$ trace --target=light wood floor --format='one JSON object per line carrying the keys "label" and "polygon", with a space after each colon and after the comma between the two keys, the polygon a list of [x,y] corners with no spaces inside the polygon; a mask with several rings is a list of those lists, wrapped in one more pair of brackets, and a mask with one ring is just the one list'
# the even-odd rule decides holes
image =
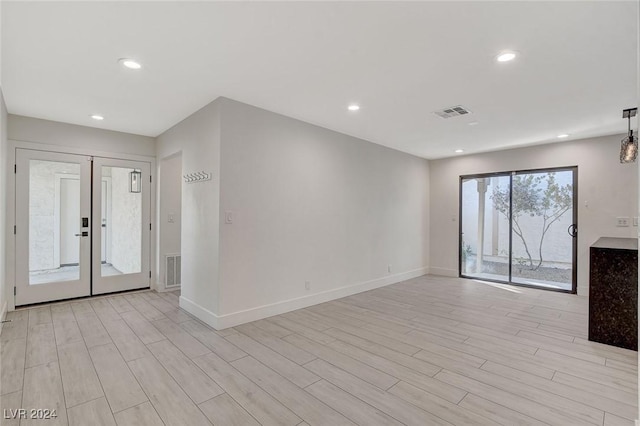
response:
{"label": "light wood floor", "polygon": [[[416,279],[216,333],[178,308],[178,294],[147,292],[63,303],[13,312],[1,335],[1,408],[58,409],[56,420],[22,420],[21,425],[228,425],[489,425],[631,425],[637,414],[637,353],[587,341],[587,299],[578,296],[426,275]],[[3,425],[18,425],[18,421],[4,420]]]}

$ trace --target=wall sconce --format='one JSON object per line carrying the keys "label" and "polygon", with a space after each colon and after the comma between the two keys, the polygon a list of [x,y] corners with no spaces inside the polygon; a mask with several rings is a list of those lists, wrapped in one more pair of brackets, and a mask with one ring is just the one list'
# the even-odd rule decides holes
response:
{"label": "wall sconce", "polygon": [[141,175],[141,171],[133,170],[135,171],[130,172],[130,183],[129,192],[132,193],[140,193],[141,191],[142,182]]}
{"label": "wall sconce", "polygon": [[620,162],[623,163],[632,163],[636,161],[638,154],[638,137],[633,135],[633,131],[631,128],[631,118],[637,115],[637,108],[631,108],[623,110],[623,118],[628,118],[628,135],[621,141]]}

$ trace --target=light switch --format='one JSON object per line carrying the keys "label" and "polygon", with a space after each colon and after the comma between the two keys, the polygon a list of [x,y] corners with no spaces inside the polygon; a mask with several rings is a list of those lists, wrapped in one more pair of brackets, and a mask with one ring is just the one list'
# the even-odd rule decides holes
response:
{"label": "light switch", "polygon": [[168,217],[168,223],[174,223],[175,221],[175,215],[173,214],[169,214]]}
{"label": "light switch", "polygon": [[233,213],[230,211],[226,211],[225,214],[225,223],[228,224],[232,224],[233,222]]}

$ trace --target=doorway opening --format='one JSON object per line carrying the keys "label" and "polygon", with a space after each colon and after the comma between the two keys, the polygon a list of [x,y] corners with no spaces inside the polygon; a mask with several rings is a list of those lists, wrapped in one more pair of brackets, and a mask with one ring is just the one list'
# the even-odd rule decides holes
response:
{"label": "doorway opening", "polygon": [[460,176],[460,187],[459,276],[526,286],[572,293],[576,293],[577,283],[577,167],[558,168]]}
{"label": "doorway opening", "polygon": [[150,195],[150,163],[63,153],[16,149],[16,306],[149,287]]}

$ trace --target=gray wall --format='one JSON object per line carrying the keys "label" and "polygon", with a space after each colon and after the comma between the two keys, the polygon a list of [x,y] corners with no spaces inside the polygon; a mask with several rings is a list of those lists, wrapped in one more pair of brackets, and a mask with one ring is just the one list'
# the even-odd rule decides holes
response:
{"label": "gray wall", "polygon": [[[296,304],[290,300],[299,300],[301,304],[314,304],[326,297],[333,298],[403,279],[410,274],[422,275],[428,266],[429,216],[429,166],[426,160],[268,111],[224,98],[222,105],[220,228],[220,314],[250,320],[250,311],[272,313]],[[225,223],[225,212],[233,213],[233,224]],[[304,288],[307,280],[311,289]]]}
{"label": "gray wall", "polygon": [[154,138],[70,124],[16,115],[9,115],[8,126],[8,138],[15,141],[32,142],[69,147],[103,151],[107,153],[120,153],[149,156],[155,156],[155,142]]}
{"label": "gray wall", "polygon": [[[218,308],[218,263],[219,225],[218,221],[219,209],[220,131],[220,101],[216,100],[168,130],[157,138],[157,158],[162,159],[182,152],[182,174],[204,171],[214,173],[214,178],[209,181],[188,184],[181,182],[182,201],[181,212],[182,223],[181,234],[182,272],[181,305],[208,323],[214,324]],[[158,196],[160,200],[168,197],[174,185],[164,185],[161,181],[158,188]],[[159,240],[169,238],[167,227],[161,226]]]}
{"label": "gray wall", "polygon": [[[168,254],[179,254],[181,251],[181,231],[182,179],[182,154],[179,153],[163,159],[158,163],[159,169],[159,181],[162,188],[161,197],[159,200],[159,218],[158,222],[160,238],[159,239],[159,288],[163,288],[165,281],[165,256]],[[173,218],[173,222],[169,222],[170,214]]]}
{"label": "gray wall", "polygon": [[430,268],[432,273],[456,276],[458,272],[458,237],[459,175],[568,166],[578,166],[578,294],[588,296],[588,262],[589,246],[601,236],[637,238],[638,227],[619,228],[615,226],[615,217],[620,216],[635,217],[638,213],[638,169],[636,164],[619,164],[620,141],[624,135],[613,136],[588,139],[437,160],[430,162],[431,202],[430,243],[431,247]]}
{"label": "gray wall", "polygon": [[[108,157],[134,159],[139,158],[145,161],[152,161],[155,156],[155,138],[136,135],[27,117],[9,114],[6,121],[7,137],[8,143],[20,147],[68,151],[78,153]],[[5,237],[2,242],[6,245],[6,272],[7,282],[15,282],[15,256],[13,236],[14,210],[12,205],[8,208],[2,209],[2,213],[7,215],[5,220],[6,228]],[[5,177],[3,196],[8,196],[11,201],[15,194],[15,181],[12,166],[1,176]],[[152,233],[150,246],[152,251],[151,266],[155,275],[155,239]],[[15,159],[15,152],[6,152],[5,156],[11,165]],[[152,194],[151,215],[155,215],[155,194]],[[9,308],[13,307],[13,295],[9,300]],[[2,148],[6,150],[6,142]],[[11,292],[12,288],[6,291]]]}
{"label": "gray wall", "polygon": [[[161,159],[182,152],[182,174],[199,171],[213,172],[213,180],[201,183],[182,184],[182,224],[181,247],[183,266],[181,306],[208,323],[221,328],[343,296],[426,273],[428,260],[429,188],[428,164],[426,160],[228,99],[220,98],[158,137],[157,157]],[[161,201],[169,196],[172,187],[161,182],[158,193]],[[159,241],[169,237],[168,226],[161,225]],[[233,223],[225,223],[226,213],[232,213]]]}

